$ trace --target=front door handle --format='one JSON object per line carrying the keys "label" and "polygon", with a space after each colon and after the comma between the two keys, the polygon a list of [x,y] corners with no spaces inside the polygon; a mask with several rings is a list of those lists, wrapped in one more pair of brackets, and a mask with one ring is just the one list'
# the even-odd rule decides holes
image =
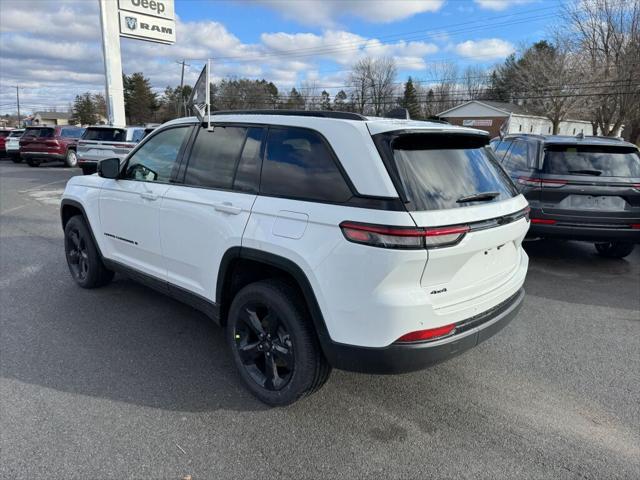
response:
{"label": "front door handle", "polygon": [[230,202],[222,202],[214,204],[214,206],[215,210],[235,215],[239,214],[242,212],[242,208],[237,206],[235,206]]}
{"label": "front door handle", "polygon": [[140,197],[147,200],[154,201],[158,199],[158,195],[155,194],[151,192],[142,192],[141,194],[140,192]]}

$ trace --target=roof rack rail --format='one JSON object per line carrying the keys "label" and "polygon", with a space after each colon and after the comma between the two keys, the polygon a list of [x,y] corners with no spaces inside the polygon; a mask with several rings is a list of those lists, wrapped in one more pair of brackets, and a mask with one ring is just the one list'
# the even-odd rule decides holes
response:
{"label": "roof rack rail", "polygon": [[294,116],[316,117],[349,120],[355,120],[364,121],[368,119],[364,116],[358,113],[335,111],[290,110],[262,109],[257,109],[253,110],[228,110],[212,111],[211,116],[220,115],[271,115]]}

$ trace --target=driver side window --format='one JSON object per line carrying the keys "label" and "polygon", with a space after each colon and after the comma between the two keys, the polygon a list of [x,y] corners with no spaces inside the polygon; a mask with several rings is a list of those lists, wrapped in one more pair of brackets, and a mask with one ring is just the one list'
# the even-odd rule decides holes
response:
{"label": "driver side window", "polygon": [[124,176],[125,179],[141,181],[156,182],[166,183],[170,181],[171,175],[180,151],[183,144],[191,127],[189,126],[184,126],[170,129],[160,132],[145,143],[129,160]]}

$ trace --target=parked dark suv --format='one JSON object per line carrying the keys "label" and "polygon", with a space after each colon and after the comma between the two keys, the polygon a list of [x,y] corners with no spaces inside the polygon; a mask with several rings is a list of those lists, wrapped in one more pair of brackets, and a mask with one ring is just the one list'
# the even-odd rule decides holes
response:
{"label": "parked dark suv", "polygon": [[616,138],[579,136],[508,135],[502,139],[493,139],[491,144],[502,165],[528,200],[531,208],[531,221],[530,236],[562,238],[594,242],[596,249],[601,255],[620,258],[629,255],[640,240],[640,154],[636,146]]}
{"label": "parked dark suv", "polygon": [[25,132],[20,139],[20,156],[32,167],[36,167],[45,162],[50,161],[64,161],[67,167],[75,167],[77,164],[77,157],[76,153],[78,140],[84,132],[84,128],[69,126],[35,126],[26,128]]}

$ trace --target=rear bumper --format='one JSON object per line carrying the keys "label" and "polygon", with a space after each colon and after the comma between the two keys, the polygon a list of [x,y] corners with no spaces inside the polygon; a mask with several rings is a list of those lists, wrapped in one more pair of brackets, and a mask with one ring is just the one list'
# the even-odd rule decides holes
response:
{"label": "rear bumper", "polygon": [[[586,241],[601,242],[615,241],[640,243],[640,229],[634,229],[629,226],[633,224],[640,224],[640,218],[627,218],[623,219],[603,217],[565,216],[542,214],[541,211],[532,209],[531,214],[532,222],[528,233],[529,237],[543,237],[569,239]],[[549,220],[556,220],[556,224],[542,224],[534,223],[536,218],[541,218]]]}
{"label": "rear bumper", "polygon": [[27,152],[23,151],[19,154],[25,159],[35,159],[56,160],[65,160],[65,154],[58,152]]}
{"label": "rear bumper", "polygon": [[419,370],[448,359],[458,355],[496,334],[510,322],[520,310],[525,294],[524,289],[520,289],[517,293],[499,305],[474,317],[457,323],[457,333],[449,337],[439,340],[407,344],[395,344],[382,348],[373,348],[334,343],[324,348],[325,352],[330,364],[335,368],[363,373],[384,374],[404,373]]}

